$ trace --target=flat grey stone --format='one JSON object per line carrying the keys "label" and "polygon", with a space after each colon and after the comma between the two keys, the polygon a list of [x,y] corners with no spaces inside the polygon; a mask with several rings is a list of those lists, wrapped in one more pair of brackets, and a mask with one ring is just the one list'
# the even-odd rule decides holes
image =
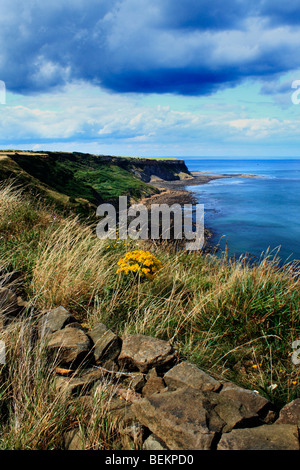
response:
{"label": "flat grey stone", "polygon": [[279,417],[275,423],[276,424],[295,424],[299,426],[300,428],[300,399],[298,398],[289,403],[282,408],[280,412]]}
{"label": "flat grey stone", "polygon": [[[223,420],[224,424],[221,432],[230,432],[232,429],[242,427],[247,427],[259,424],[259,417],[257,413],[251,411],[238,401],[231,399],[231,398],[222,396],[213,392],[205,392],[208,402],[207,407],[208,409],[212,408],[214,412],[219,418]],[[212,419],[213,415],[209,414],[209,419]]]}
{"label": "flat grey stone", "polygon": [[90,340],[86,334],[79,329],[71,328],[66,328],[55,332],[48,336],[47,337],[47,348],[57,362],[57,365],[72,365],[78,364],[88,355],[90,348]]}
{"label": "flat grey stone", "polygon": [[79,376],[68,378],[60,376],[56,378],[56,390],[66,396],[70,397],[74,395],[79,395],[79,393],[87,393],[95,383],[103,379],[104,377],[103,373],[99,370],[95,368],[91,368],[93,369],[88,369],[82,373]]}
{"label": "flat grey stone", "polygon": [[138,420],[167,445],[170,450],[209,449],[213,443],[216,433],[229,432],[235,428],[252,426],[259,424],[259,416],[255,413],[251,412],[240,403],[214,392],[204,392],[190,387],[186,387],[171,391],[162,391],[158,394],[152,395],[135,402],[132,406]]}
{"label": "flat grey stone", "polygon": [[145,397],[161,392],[161,391],[166,389],[166,386],[164,380],[160,377],[150,377],[142,389],[141,393],[143,397]]}
{"label": "flat grey stone", "polygon": [[298,429],[296,425],[280,424],[275,424],[271,425],[264,425],[252,428],[238,429],[234,430],[227,434],[223,434],[217,448],[219,450],[299,450],[299,446]]}
{"label": "flat grey stone", "polygon": [[178,364],[167,372],[164,376],[164,380],[169,389],[173,388],[174,389],[184,386],[189,386],[196,389],[204,391],[218,391],[221,387],[221,383],[216,380],[200,369],[195,365],[185,361]]}
{"label": "flat grey stone", "polygon": [[61,306],[54,309],[50,310],[40,319],[39,326],[39,330],[41,337],[51,334],[55,332],[63,329],[63,328],[71,323],[76,321],[72,314],[65,309],[65,308]]}
{"label": "flat grey stone", "polygon": [[115,360],[119,356],[122,346],[122,342],[120,338],[109,329],[102,323],[98,323],[88,334],[94,344],[93,351],[96,363],[104,362],[108,360]]}
{"label": "flat grey stone", "polygon": [[235,385],[236,384],[226,383],[220,392],[220,395],[230,398],[244,405],[250,412],[260,414],[266,413],[270,409],[272,405],[268,400],[257,393],[251,390],[241,388]]}
{"label": "flat grey stone", "polygon": [[209,450],[215,437],[215,430],[220,431],[225,423],[216,415],[214,417],[214,431],[210,427],[208,413],[205,407],[207,400],[203,393],[189,388],[153,395],[137,401],[132,404],[132,409],[137,419],[161,440],[163,441],[170,450]]}
{"label": "flat grey stone", "polygon": [[135,391],[139,393],[144,386],[145,384],[145,379],[143,374],[141,373],[139,373],[134,376],[135,377],[130,378],[129,386]]}
{"label": "flat grey stone", "polygon": [[124,339],[121,352],[118,360],[121,367],[130,370],[139,370],[143,373],[147,373],[150,369],[155,367],[160,370],[164,369],[172,364],[176,359],[176,352],[170,343],[166,341],[151,337],[142,335],[129,335]]}

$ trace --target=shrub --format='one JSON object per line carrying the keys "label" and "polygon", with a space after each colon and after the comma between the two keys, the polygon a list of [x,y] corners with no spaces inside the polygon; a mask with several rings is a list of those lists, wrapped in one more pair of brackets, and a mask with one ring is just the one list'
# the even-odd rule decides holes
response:
{"label": "shrub", "polygon": [[161,269],[162,263],[152,254],[148,251],[140,250],[135,250],[128,253],[122,258],[118,262],[119,268],[116,273],[124,272],[126,275],[130,273],[137,273],[141,278],[148,279],[152,279],[157,272]]}

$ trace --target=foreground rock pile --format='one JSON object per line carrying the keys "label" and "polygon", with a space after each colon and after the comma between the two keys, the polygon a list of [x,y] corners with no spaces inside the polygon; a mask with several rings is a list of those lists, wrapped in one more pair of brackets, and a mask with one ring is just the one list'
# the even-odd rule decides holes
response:
{"label": "foreground rock pile", "polygon": [[[88,408],[93,392],[105,382],[112,384],[108,405],[109,412],[120,422],[120,432],[127,437],[125,448],[141,448],[149,450],[299,450],[300,399],[295,400],[279,411],[266,399],[256,392],[244,389],[230,382],[220,382],[189,362],[180,361],[177,352],[169,342],[142,335],[129,335],[121,339],[100,322],[91,330],[84,329],[69,312],[61,307],[42,313],[38,325],[38,335],[45,344],[50,358],[56,360],[56,391],[74,399],[85,400]],[[3,287],[0,291],[0,302],[7,302],[11,317],[21,310],[20,302],[9,289]],[[65,449],[81,449],[83,444],[79,430],[75,428],[64,436]]]}

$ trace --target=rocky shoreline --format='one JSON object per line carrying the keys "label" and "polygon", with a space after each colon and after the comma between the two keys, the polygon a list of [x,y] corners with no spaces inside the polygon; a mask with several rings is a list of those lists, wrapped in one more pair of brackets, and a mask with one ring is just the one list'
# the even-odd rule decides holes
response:
{"label": "rocky shoreline", "polygon": [[149,200],[157,198],[156,203],[159,198],[165,203],[169,204],[170,199],[172,204],[173,199],[176,197],[176,202],[180,204],[186,204],[190,203],[193,204],[197,202],[197,200],[192,192],[187,190],[186,187],[189,186],[203,185],[217,179],[231,178],[235,177],[246,178],[262,178],[256,175],[236,174],[216,174],[196,171],[191,173],[191,177],[182,179],[169,181],[154,179],[151,181],[151,185],[162,191],[159,195],[150,196]]}

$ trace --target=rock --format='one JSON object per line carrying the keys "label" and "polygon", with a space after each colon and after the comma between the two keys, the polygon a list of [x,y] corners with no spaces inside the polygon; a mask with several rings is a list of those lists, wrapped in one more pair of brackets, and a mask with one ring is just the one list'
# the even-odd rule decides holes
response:
{"label": "rock", "polygon": [[[224,425],[221,432],[228,432],[235,428],[243,427],[247,427],[259,424],[259,416],[253,411],[251,411],[238,401],[237,401],[225,396],[222,396],[213,392],[205,392],[208,401],[207,408],[208,410],[213,409],[214,413],[224,422]],[[213,422],[214,416],[209,413],[208,417],[212,426]]]}
{"label": "rock", "polygon": [[76,428],[76,429],[66,432],[64,436],[64,446],[65,450],[83,450],[85,449],[85,445],[84,438],[79,428]]}
{"label": "rock", "polygon": [[56,382],[56,390],[66,396],[70,397],[75,395],[79,395],[79,393],[87,393],[97,381],[102,380],[104,376],[103,376],[102,372],[97,369],[92,368],[85,371],[77,377],[68,378],[61,376],[57,377]]}
{"label": "rock", "polygon": [[115,360],[118,356],[121,350],[122,342],[120,338],[116,335],[102,323],[98,323],[88,334],[94,344],[93,351],[96,363],[107,361],[108,359]]}
{"label": "rock", "polygon": [[102,365],[97,367],[100,367],[103,371],[104,372],[111,372],[113,375],[113,373],[118,371],[119,369],[119,368],[118,364],[114,361],[110,359],[107,360],[101,364]]}
{"label": "rock", "polygon": [[76,321],[71,323],[70,323],[65,326],[64,328],[75,328],[79,329],[83,331],[85,331],[84,327],[78,322]]}
{"label": "rock", "polygon": [[163,391],[134,402],[132,408],[138,420],[165,443],[170,450],[207,450],[213,446],[216,435],[222,432],[229,432],[234,428],[251,426],[259,423],[259,418],[257,414],[249,411],[244,405],[231,399],[214,392],[205,392],[189,387],[181,388],[174,391]]}
{"label": "rock", "polygon": [[264,425],[252,428],[239,429],[234,430],[227,434],[223,434],[217,448],[219,450],[299,450],[298,429],[296,425],[280,424],[274,424],[272,425]]}
{"label": "rock", "polygon": [[125,369],[134,370],[138,369],[143,373],[147,373],[148,370],[154,367],[162,371],[176,361],[176,352],[170,343],[156,338],[142,335],[129,335],[124,339],[121,352],[119,358],[119,365]]}
{"label": "rock", "polygon": [[112,398],[109,399],[106,405],[107,407],[108,412],[112,413],[115,417],[125,419],[127,420],[127,424],[132,422],[136,422],[136,418],[134,413],[132,412],[131,403],[128,402],[121,398],[117,397],[111,393]]}
{"label": "rock", "polygon": [[6,287],[1,287],[0,290],[0,310],[1,314],[15,316],[19,314],[22,308],[19,306],[18,302],[18,298],[16,294],[10,289]]}
{"label": "rock", "polygon": [[280,412],[279,417],[276,422],[275,424],[294,424],[300,427],[300,399],[298,398],[289,403],[282,408]]}
{"label": "rock", "polygon": [[166,386],[164,380],[160,377],[151,377],[146,383],[144,387],[142,389],[142,396],[145,397],[158,393],[162,390],[166,388]]}
{"label": "rock", "polygon": [[72,366],[79,365],[86,357],[90,349],[90,340],[84,332],[78,329],[69,328],[56,331],[47,337],[47,348],[57,363],[57,365]]}
{"label": "rock", "polygon": [[143,450],[153,451],[168,450],[168,449],[164,443],[158,437],[153,434],[151,434],[145,441],[143,445]]}
{"label": "rock", "polygon": [[135,391],[138,392],[140,392],[145,384],[145,379],[143,374],[141,373],[137,374],[131,379],[130,387]]}
{"label": "rock", "polygon": [[226,385],[225,383],[220,393],[221,396],[225,396],[239,402],[245,406],[250,412],[259,414],[260,415],[266,414],[272,405],[268,400],[260,395],[256,392],[238,387],[234,384],[228,383]]}
{"label": "rock", "polygon": [[216,433],[220,431],[225,423],[215,414],[214,430],[209,427],[208,413],[205,407],[207,400],[203,393],[190,388],[183,388],[178,390],[154,395],[139,400],[132,404],[132,409],[137,419],[153,433],[164,442],[170,450],[207,450],[211,448]]}
{"label": "rock", "polygon": [[65,308],[61,306],[54,309],[48,311],[41,319],[39,323],[39,329],[41,337],[51,334],[55,332],[63,329],[63,328],[71,323],[76,321],[72,314],[65,309]]}
{"label": "rock", "polygon": [[81,395],[77,397],[77,402],[80,408],[81,412],[84,412],[87,417],[90,419],[94,411],[95,402],[94,398],[91,394],[89,395]]}
{"label": "rock", "polygon": [[149,379],[158,377],[158,376],[157,372],[155,368],[151,368],[148,372],[146,376],[146,380],[150,380]]}
{"label": "rock", "polygon": [[221,387],[221,383],[216,380],[197,367],[197,366],[188,362],[182,362],[171,369],[164,375],[164,379],[166,384],[170,389],[175,389],[184,386],[188,386],[199,390],[206,391],[218,391]]}

